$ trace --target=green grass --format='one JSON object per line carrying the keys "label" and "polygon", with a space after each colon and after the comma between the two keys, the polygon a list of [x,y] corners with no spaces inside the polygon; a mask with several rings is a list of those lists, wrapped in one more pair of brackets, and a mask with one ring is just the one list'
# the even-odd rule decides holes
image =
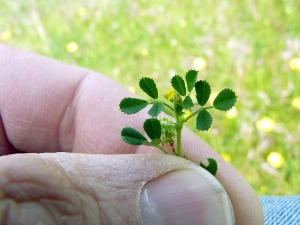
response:
{"label": "green grass", "polygon": [[[153,77],[158,84],[158,89],[169,85],[170,76],[176,73],[182,75],[188,70],[194,68],[193,63],[194,58],[204,58],[207,62],[205,69],[200,71],[200,79],[206,79],[216,92],[226,86],[236,91],[239,97],[236,107],[238,114],[237,118],[229,119],[222,113],[212,112],[215,118],[213,128],[207,132],[197,133],[215,149],[220,153],[226,153],[231,155],[230,163],[242,173],[259,194],[277,195],[300,194],[300,111],[291,106],[292,99],[300,96],[300,71],[294,71],[289,68],[289,60],[300,56],[300,0],[253,1],[224,0],[188,1],[148,1],[144,0],[132,1],[81,1],[77,0],[59,1],[32,0],[28,2],[20,1],[2,0],[0,10],[0,41],[5,44],[39,53],[68,63],[77,64],[100,72],[118,81],[132,90],[142,76]],[[267,163],[266,158],[270,152],[279,152],[285,157],[285,164],[276,170]],[[265,116],[269,117],[276,122],[275,130],[267,133],[257,129],[255,125],[258,120]],[[80,49],[73,54],[66,51],[66,45],[70,42],[76,42]],[[82,6],[87,10],[85,15],[79,13]],[[137,87],[136,94],[143,94]],[[9,38],[9,31],[13,35]]]}

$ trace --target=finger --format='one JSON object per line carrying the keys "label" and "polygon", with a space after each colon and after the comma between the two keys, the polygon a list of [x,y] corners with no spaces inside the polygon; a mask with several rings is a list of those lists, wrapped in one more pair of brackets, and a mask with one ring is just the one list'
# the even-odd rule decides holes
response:
{"label": "finger", "polygon": [[[152,148],[134,148],[120,141],[120,130],[127,125],[139,129],[145,118],[143,113],[131,116],[127,116],[119,112],[118,104],[121,98],[130,94],[116,83],[107,78],[80,68],[68,66],[50,59],[8,48],[1,46],[0,51],[0,58],[2,57],[1,52],[5,53],[11,59],[3,64],[4,69],[0,71],[0,104],[1,114],[7,138],[1,138],[0,141],[5,140],[10,141],[5,145],[12,143],[13,147],[25,151],[40,152],[40,148],[44,151],[67,151],[97,153],[133,153],[158,152]],[[198,164],[208,157],[216,158],[219,164],[218,178],[226,189],[232,201],[236,214],[236,221],[247,221],[253,218],[263,218],[260,203],[254,192],[245,180],[230,165],[226,163],[207,145],[191,132],[185,129],[183,133],[183,148],[188,159]],[[24,91],[24,86],[29,90],[35,90],[34,94]],[[33,89],[35,83],[44,88]],[[26,83],[29,76],[32,83]],[[24,66],[18,66],[21,60]],[[15,83],[13,87],[7,84]],[[55,88],[51,89],[53,84]],[[89,78],[81,78],[86,76]],[[22,94],[18,94],[20,90]]]}
{"label": "finger", "polygon": [[[199,162],[207,163],[207,158],[213,158],[217,161],[218,165],[218,171],[216,177],[220,182],[226,190],[231,200],[234,210],[235,214],[235,218],[236,224],[264,224],[264,218],[261,204],[259,199],[252,188],[242,175],[235,170],[232,166],[222,159],[222,157],[215,152],[211,147],[204,142],[199,141],[199,137],[193,133],[187,130],[183,134],[183,149],[187,150],[187,158],[199,165]],[[253,218],[257,219],[254,221],[251,219]]]}
{"label": "finger", "polygon": [[186,160],[174,156],[160,155],[103,155],[59,153],[51,154],[18,154],[0,157],[0,224],[31,224],[35,223],[46,224],[139,224],[197,224],[234,224],[234,219],[230,201],[224,189],[216,179],[205,170]]}
{"label": "finger", "polygon": [[8,150],[17,149],[24,152],[38,152],[42,149],[47,152],[64,151],[68,152],[109,153],[133,153],[136,149],[123,143],[120,138],[120,129],[129,124],[141,124],[144,117],[140,115],[129,117],[119,111],[119,103],[122,97],[130,95],[127,90],[107,77],[88,70],[73,66],[66,65],[57,61],[30,53],[14,49],[0,44],[0,111],[3,125],[0,132],[1,146],[14,146]]}

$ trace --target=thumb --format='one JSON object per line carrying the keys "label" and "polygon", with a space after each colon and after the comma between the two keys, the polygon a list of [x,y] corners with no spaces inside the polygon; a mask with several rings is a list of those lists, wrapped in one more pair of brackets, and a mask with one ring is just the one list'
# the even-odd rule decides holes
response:
{"label": "thumb", "polygon": [[133,224],[234,224],[234,216],[230,201],[224,189],[218,181],[204,169],[186,160],[174,156],[145,154],[141,155],[101,155],[66,153],[46,153],[42,154],[18,154],[0,157],[0,224]]}

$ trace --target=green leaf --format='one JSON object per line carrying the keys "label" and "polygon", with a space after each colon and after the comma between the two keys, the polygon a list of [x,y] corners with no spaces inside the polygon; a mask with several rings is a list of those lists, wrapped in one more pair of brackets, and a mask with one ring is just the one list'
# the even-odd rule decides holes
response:
{"label": "green leaf", "polygon": [[200,80],[202,81],[197,81],[195,85],[196,96],[197,102],[200,104],[198,105],[204,106],[208,100],[211,93],[211,89],[209,84],[205,81],[204,81]]}
{"label": "green leaf", "polygon": [[186,94],[185,82],[184,81],[182,77],[178,75],[176,75],[172,77],[171,82],[172,86],[177,92],[179,94],[182,96],[185,96]]}
{"label": "green leaf", "polygon": [[204,109],[200,111],[197,116],[196,123],[196,129],[203,131],[207,130],[211,127],[213,119],[212,118],[212,117],[209,112],[205,109]]}
{"label": "green leaf", "polygon": [[150,142],[146,141],[148,142],[143,142],[143,145],[149,146],[153,146],[156,147],[160,144],[162,140],[160,139],[155,139]]}
{"label": "green leaf", "polygon": [[190,96],[188,96],[190,95],[186,96],[183,102],[183,108],[185,109],[189,109],[193,107],[193,105],[194,107],[193,102]]}
{"label": "green leaf", "polygon": [[208,162],[208,165],[207,166],[205,165],[201,162],[200,161],[200,166],[205,169],[209,172],[214,176],[216,175],[218,168],[218,166],[216,160],[212,158],[207,158]]}
{"label": "green leaf", "polygon": [[213,103],[214,108],[218,109],[219,110],[226,111],[232,108],[234,105],[237,99],[237,97],[233,91],[227,88],[225,88],[220,92],[214,100]]}
{"label": "green leaf", "polygon": [[160,139],[161,135],[161,126],[160,121],[156,118],[148,118],[150,119],[146,119],[143,126],[145,131],[151,140],[158,139]]}
{"label": "green leaf", "polygon": [[145,100],[135,98],[131,98],[130,97],[122,99],[119,106],[121,111],[128,115],[137,113],[138,112],[144,108],[148,105],[148,102]]}
{"label": "green leaf", "polygon": [[123,141],[129,144],[134,145],[142,145],[143,143],[143,142],[147,141],[146,137],[143,136],[143,135],[133,128],[129,127],[126,127],[122,129],[121,133],[121,137]]}
{"label": "green leaf", "polygon": [[155,103],[154,103],[150,110],[148,112],[149,115],[153,117],[159,116],[157,115],[162,112],[164,107],[163,103],[159,101]]}
{"label": "green leaf", "polygon": [[186,78],[188,92],[191,92],[194,86],[197,79],[198,73],[198,71],[194,70],[189,70],[186,74],[185,78]]}
{"label": "green leaf", "polygon": [[142,78],[139,82],[139,85],[142,90],[152,98],[155,99],[159,98],[158,97],[158,91],[156,85],[156,84],[153,79],[146,77]]}

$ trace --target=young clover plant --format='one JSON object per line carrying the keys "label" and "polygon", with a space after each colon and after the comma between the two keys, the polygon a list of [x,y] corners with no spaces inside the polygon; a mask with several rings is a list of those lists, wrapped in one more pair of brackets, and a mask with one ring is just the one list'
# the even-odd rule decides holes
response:
{"label": "young clover plant", "polygon": [[[206,105],[211,93],[211,89],[209,83],[204,80],[197,81],[198,75],[198,71],[194,70],[189,70],[185,76],[185,80],[179,75],[173,76],[171,80],[172,89],[163,95],[169,102],[160,101],[158,97],[158,92],[156,84],[153,79],[146,77],[142,78],[139,82],[139,87],[149,96],[154,100],[149,101],[137,98],[133,98],[127,97],[121,100],[120,105],[120,110],[124,113],[129,115],[137,113],[149,105],[153,105],[147,113],[152,117],[144,121],[143,128],[149,139],[133,128],[129,127],[125,127],[121,132],[121,137],[124,142],[133,145],[140,145],[153,146],[159,149],[166,154],[170,154],[165,148],[168,143],[172,148],[173,154],[179,157],[186,158],[183,154],[182,147],[182,133],[183,125],[193,117],[196,116],[196,129],[202,131],[208,130],[211,126],[213,120],[209,110],[213,108],[223,111],[227,111],[233,107],[237,98],[236,94],[231,90],[226,88],[219,92],[214,100],[212,105]],[[218,166],[216,161],[212,158],[208,158],[208,166],[200,162],[200,166],[204,168],[214,175],[216,174]],[[158,119],[158,115],[163,111],[165,107],[169,108],[174,114],[175,121],[165,117]],[[193,90],[196,94],[196,100],[190,97]],[[176,138],[176,148],[174,145]]]}

